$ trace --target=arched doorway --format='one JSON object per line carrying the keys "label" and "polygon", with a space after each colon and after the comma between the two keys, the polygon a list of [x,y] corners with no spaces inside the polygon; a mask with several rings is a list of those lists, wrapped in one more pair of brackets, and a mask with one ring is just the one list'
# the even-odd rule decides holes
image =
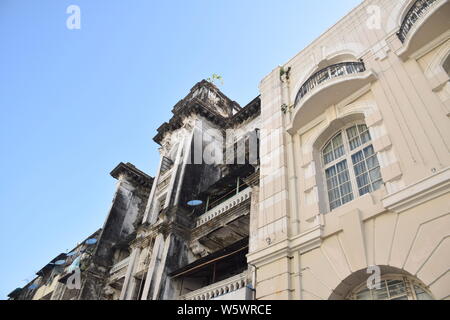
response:
{"label": "arched doorway", "polygon": [[348,277],[335,289],[334,293],[330,296],[329,300],[433,300],[433,296],[426,286],[417,278],[405,271],[397,268],[386,266],[380,266],[381,274],[379,286],[372,289],[368,288],[367,279],[372,275],[367,273],[367,270],[361,270],[352,274]]}

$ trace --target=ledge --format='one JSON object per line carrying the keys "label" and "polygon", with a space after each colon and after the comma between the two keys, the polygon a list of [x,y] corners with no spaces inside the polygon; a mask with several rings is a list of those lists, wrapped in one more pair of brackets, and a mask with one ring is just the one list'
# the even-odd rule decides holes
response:
{"label": "ledge", "polygon": [[391,195],[389,195],[382,200],[383,206],[388,210],[400,213],[445,194],[450,192],[450,167],[446,168],[438,173],[422,180],[399,191]]}

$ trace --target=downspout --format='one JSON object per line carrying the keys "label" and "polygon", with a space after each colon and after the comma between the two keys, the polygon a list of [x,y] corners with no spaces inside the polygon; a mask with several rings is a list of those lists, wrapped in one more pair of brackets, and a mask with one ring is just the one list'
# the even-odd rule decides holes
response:
{"label": "downspout", "polygon": [[252,294],[253,300],[256,300],[256,286],[257,272],[257,268],[254,264],[248,263],[252,268],[252,286],[253,287],[249,288],[252,292]]}
{"label": "downspout", "polygon": [[[291,213],[295,213],[295,230],[293,230],[297,235],[300,230],[299,224],[298,207],[298,201],[297,196],[298,192],[297,187],[297,177],[295,173],[295,159],[294,144],[294,140],[291,134],[286,133],[286,138],[288,145],[288,162],[291,166],[288,166],[288,174],[289,188],[295,196],[291,197],[290,206]],[[288,105],[289,119],[291,120],[291,109],[293,106],[291,105],[290,86],[290,80],[289,73],[291,69],[290,67],[287,72],[285,77],[286,81],[283,81],[283,77],[280,77],[281,82],[285,84],[286,94],[287,95],[286,100]],[[284,118],[282,122],[285,122]],[[285,127],[283,124],[283,128]]]}

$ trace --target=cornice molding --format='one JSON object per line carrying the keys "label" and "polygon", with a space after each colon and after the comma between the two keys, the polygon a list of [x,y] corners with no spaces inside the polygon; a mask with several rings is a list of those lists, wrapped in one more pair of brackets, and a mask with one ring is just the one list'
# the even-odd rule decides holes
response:
{"label": "cornice molding", "polygon": [[409,186],[393,194],[386,196],[382,201],[384,207],[389,210],[400,213],[433,199],[450,192],[450,167],[448,167],[435,174]]}
{"label": "cornice molding", "polygon": [[290,239],[286,239],[276,243],[268,247],[247,254],[248,262],[257,266],[257,267],[261,267],[281,258],[290,258],[294,253],[298,252],[302,254],[320,247],[322,240],[322,234],[323,230],[322,225],[318,225]]}

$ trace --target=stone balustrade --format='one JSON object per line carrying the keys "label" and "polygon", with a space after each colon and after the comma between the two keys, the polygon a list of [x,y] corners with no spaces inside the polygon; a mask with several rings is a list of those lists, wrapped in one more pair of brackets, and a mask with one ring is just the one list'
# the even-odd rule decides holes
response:
{"label": "stone balustrade", "polygon": [[110,272],[111,278],[117,279],[125,275],[126,273],[127,268],[130,261],[130,257],[127,258],[117,263],[111,268]]}
{"label": "stone balustrade", "polygon": [[215,299],[220,297],[227,298],[225,296],[238,290],[246,288],[250,283],[248,271],[242,273],[224,280],[205,287],[184,295],[179,298],[181,300],[208,300]]}
{"label": "stone balustrade", "polygon": [[251,194],[251,188],[247,188],[234,196],[226,200],[205,213],[197,218],[196,223],[196,227],[198,227],[233,208],[250,198]]}

